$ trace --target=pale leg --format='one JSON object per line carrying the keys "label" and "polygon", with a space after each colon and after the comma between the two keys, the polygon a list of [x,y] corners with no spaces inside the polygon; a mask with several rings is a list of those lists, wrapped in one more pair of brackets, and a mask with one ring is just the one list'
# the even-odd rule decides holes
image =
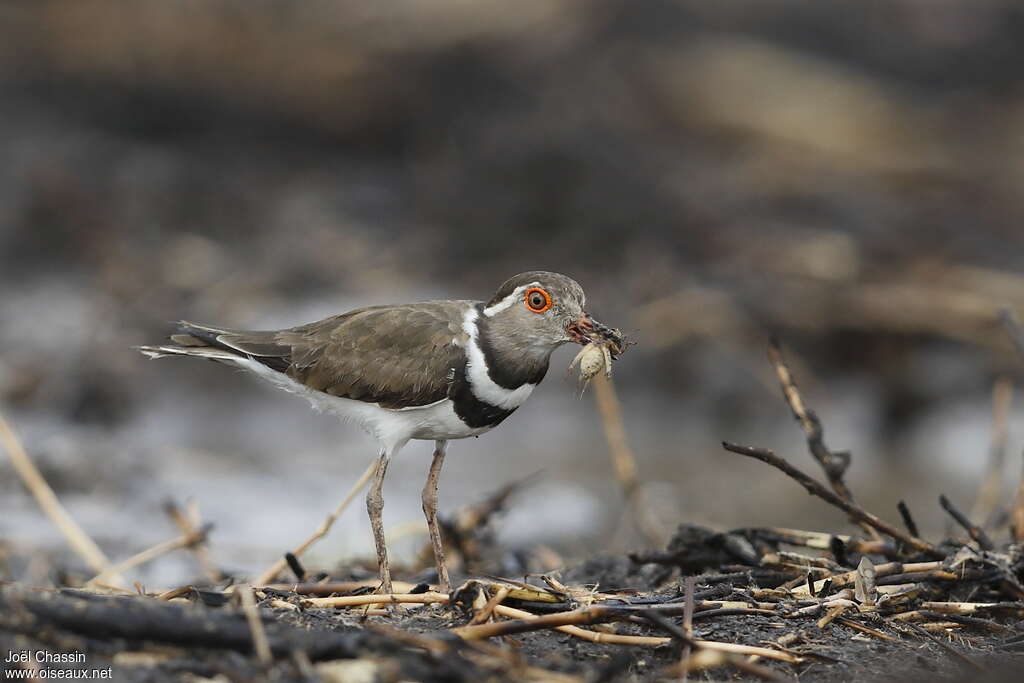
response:
{"label": "pale leg", "polygon": [[366,497],[366,504],[374,537],[381,584],[380,591],[385,594],[392,594],[392,586],[390,570],[384,534],[382,517],[383,501],[382,490],[390,456],[386,448],[380,452],[377,466]]}
{"label": "pale leg", "polygon": [[438,481],[446,450],[447,440],[437,440],[427,480],[422,491],[422,505],[426,520],[433,549],[441,592],[448,592],[450,588],[450,582],[445,560],[444,550],[437,518]]}

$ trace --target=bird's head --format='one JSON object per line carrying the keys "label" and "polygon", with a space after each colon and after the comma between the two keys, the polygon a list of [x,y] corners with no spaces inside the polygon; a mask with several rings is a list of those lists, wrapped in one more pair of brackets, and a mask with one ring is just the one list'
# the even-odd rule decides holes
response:
{"label": "bird's head", "polygon": [[488,322],[488,327],[507,344],[526,352],[549,354],[560,345],[569,342],[584,344],[591,342],[610,341],[622,347],[622,334],[594,320],[585,310],[586,299],[582,287],[571,278],[557,273],[542,271],[533,271],[516,275],[502,284],[484,308],[483,313]]}

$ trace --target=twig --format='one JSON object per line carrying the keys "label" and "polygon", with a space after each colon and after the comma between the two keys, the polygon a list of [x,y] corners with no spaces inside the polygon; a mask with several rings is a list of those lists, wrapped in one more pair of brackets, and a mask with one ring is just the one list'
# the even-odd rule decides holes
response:
{"label": "twig", "polygon": [[854,603],[845,600],[843,601],[835,601],[840,604],[835,604],[828,608],[828,610],[825,616],[818,620],[817,625],[819,629],[823,629],[834,620],[840,616],[844,612],[854,607]]}
{"label": "twig", "polygon": [[110,580],[114,576],[133,568],[147,563],[161,556],[179,548],[186,547],[202,542],[209,530],[210,525],[206,525],[193,533],[163,542],[140,552],[102,571],[87,582],[85,586],[90,586],[100,584]]}
{"label": "twig", "polygon": [[[843,477],[850,464],[851,456],[848,451],[834,452],[824,444],[824,429],[816,412],[806,407],[794,379],[783,358],[780,342],[774,337],[769,340],[768,357],[774,368],[783,392],[784,397],[794,416],[800,424],[805,434],[809,452],[822,468],[834,492],[848,502],[855,503],[852,492],[846,484]],[[878,538],[877,531],[861,520],[856,520],[872,538]]]}
{"label": "twig", "polygon": [[[573,624],[588,623],[587,609],[541,616],[505,606],[498,606],[495,611],[505,616],[513,617],[516,621],[510,621],[453,629],[454,632],[465,639],[509,635],[553,627],[558,630],[592,642],[638,645],[660,645],[671,642],[671,638],[650,637],[600,633],[580,628]],[[694,639],[694,644],[698,647],[732,653],[754,655],[791,663],[799,663],[800,658],[790,654],[759,647]]]}
{"label": "twig", "polygon": [[769,343],[768,354],[782,388],[784,397],[794,416],[800,424],[806,436],[809,451],[822,467],[831,485],[837,494],[849,501],[853,500],[852,494],[844,482],[842,478],[850,463],[850,454],[846,452],[835,453],[829,450],[824,443],[823,428],[819,419],[814,411],[806,408],[795,382],[783,358],[779,341],[773,337]]}
{"label": "twig", "polygon": [[[766,680],[773,681],[787,681],[791,679],[780,676],[772,670],[741,658],[737,655],[711,648],[707,648],[721,656],[714,658],[715,666],[728,664]],[[643,617],[682,642],[687,651],[693,648],[698,648],[698,657],[693,658],[699,661],[700,641],[693,640],[692,635],[664,616],[653,610],[649,610],[642,613]],[[692,662],[688,654],[674,668],[682,672],[683,680],[687,680]],[[702,664],[700,668],[713,668]]]}
{"label": "twig", "polygon": [[241,602],[244,613],[251,632],[253,649],[260,663],[266,666],[272,663],[273,658],[265,630],[259,612],[252,586],[242,586],[240,592]]}
{"label": "twig", "polygon": [[656,523],[652,518],[637,477],[636,457],[628,442],[620,407],[613,383],[604,373],[599,373],[594,382],[595,389],[594,395],[612,461],[614,471],[638,529],[648,544],[658,547],[664,546],[664,538]]}
{"label": "twig", "polygon": [[918,536],[920,535],[916,524],[905,501],[901,500],[897,503],[897,507],[907,531],[913,536]]}
{"label": "twig", "polygon": [[[1023,467],[1013,508],[1011,512],[1011,526],[1015,542],[1024,542],[1024,469]],[[1010,339],[1021,357],[1024,358],[1024,329],[1011,308],[1003,308],[1000,313],[1000,317]]]}
{"label": "twig", "polygon": [[884,540],[868,540],[848,535],[775,527],[760,528],[754,527],[745,529],[735,530],[735,533],[754,533],[777,542],[835,552],[834,544],[838,541],[844,545],[846,550],[861,553],[889,555],[893,553],[892,542]]}
{"label": "twig", "polygon": [[[368,579],[361,581],[316,583],[287,584],[283,583],[269,584],[265,588],[295,592],[301,595],[330,596],[339,593],[350,593],[368,588],[375,588],[380,584],[379,579]],[[393,591],[400,593],[408,593],[412,591],[416,584],[398,581],[393,581]]]}
{"label": "twig", "polygon": [[[880,585],[882,578],[912,573],[919,574],[928,574],[928,578],[946,578],[955,579],[959,577],[954,573],[948,571],[944,577],[934,573],[941,571],[942,561],[933,561],[931,562],[911,563],[893,562],[876,565],[874,568],[876,579]],[[852,570],[815,581],[813,585],[814,594],[820,594],[827,581],[831,583],[832,589],[839,589],[855,585],[858,570]],[[795,595],[810,595],[809,586],[796,586],[791,592]]]}
{"label": "twig", "polygon": [[289,568],[295,576],[298,581],[303,581],[306,579],[307,573],[300,561],[295,555],[290,552],[285,554],[284,558]]}
{"label": "twig", "polygon": [[[295,557],[299,557],[315,543],[325,536],[338,518],[367,483],[376,471],[378,460],[374,459],[331,514],[330,513],[312,535],[291,551]],[[262,586],[271,582],[286,567],[286,560],[282,557],[256,579],[255,585]]]}
{"label": "twig", "polygon": [[453,644],[438,638],[422,634],[409,632],[378,622],[367,622],[363,625],[367,630],[396,640],[406,645],[422,649],[436,656],[443,655],[450,652]]}
{"label": "twig", "polygon": [[188,585],[166,591],[157,595],[156,599],[165,601],[192,594],[196,587]]}
{"label": "twig", "polygon": [[983,671],[986,669],[975,660],[956,648],[936,637],[925,629],[912,622],[904,622],[910,629],[924,636],[977,671]]}
{"label": "twig", "polygon": [[[74,520],[60,502],[52,489],[31,460],[20,441],[4,418],[0,415],[0,442],[27,489],[33,495],[41,509],[64,536],[68,543],[90,568],[97,572],[106,572],[110,566],[110,561],[96,544]],[[122,577],[109,577],[116,582],[123,582]]]}
{"label": "twig", "polygon": [[980,618],[954,614],[942,613],[923,609],[919,611],[925,618],[943,619],[967,626],[977,627],[990,632],[1001,633],[1015,633],[1014,629],[995,622]]}
{"label": "twig", "polygon": [[969,615],[980,613],[989,613],[1009,616],[1024,617],[1024,603],[1017,602],[987,603],[947,602],[927,601],[921,603],[920,609],[940,612],[946,614]]}
{"label": "twig", "polygon": [[679,665],[683,672],[683,681],[685,683],[688,678],[688,660],[692,652],[693,622],[695,598],[696,577],[691,575],[686,577],[684,584],[684,598],[683,631],[691,642],[687,642],[684,646]]}
{"label": "twig", "polygon": [[513,620],[452,629],[454,633],[466,640],[491,637],[499,635],[509,635],[550,628],[596,643],[649,646],[659,646],[671,642],[672,638],[624,635],[591,631],[574,625],[580,623],[590,623],[587,616],[582,615],[583,610],[538,616],[526,611],[500,605],[495,608],[495,612]]}
{"label": "twig", "polygon": [[706,649],[697,652],[684,666],[677,664],[666,670],[665,674],[672,675],[682,669],[682,673],[685,677],[690,671],[705,671],[726,666],[732,666],[739,670],[765,680],[775,682],[792,681],[793,679],[783,676],[768,668],[755,663],[753,655],[748,659],[739,655]]}
{"label": "twig", "polygon": [[992,550],[995,546],[984,530],[974,524],[957,508],[952,503],[945,495],[940,495],[939,502],[942,508],[959,524],[963,527],[982,550]]}
{"label": "twig", "polygon": [[1000,319],[1003,324],[1010,339],[1014,346],[1021,355],[1024,356],[1024,327],[1022,327],[1013,310],[1007,307],[1000,310]]}
{"label": "twig", "polygon": [[[688,647],[692,647],[696,644],[694,638],[673,622],[666,617],[654,610],[644,610],[640,615],[675,638]],[[685,666],[685,662],[681,662],[681,666]]]}
{"label": "twig", "polygon": [[[693,644],[699,648],[739,654],[754,655],[791,663],[799,663],[802,659],[791,654],[754,646],[694,639]],[[659,638],[600,633],[586,630],[575,626],[569,625],[555,629],[595,642],[630,644],[662,644],[671,642],[671,638]],[[523,611],[501,606],[497,609],[507,616],[513,616],[524,621],[517,624],[513,622],[502,622],[502,624],[516,624],[515,632],[524,632],[544,627],[522,628],[533,623],[532,615]],[[541,619],[546,617],[534,617],[536,619]],[[564,616],[571,613],[560,613]],[[551,618],[557,615],[546,615]],[[550,622],[557,623],[557,619]]]}
{"label": "twig", "polygon": [[491,617],[495,608],[499,605],[508,597],[510,590],[507,586],[500,586],[480,611],[476,613],[469,623],[473,625],[487,622]]}
{"label": "twig", "polygon": [[[1016,542],[1024,542],[1024,467],[1022,467],[1020,477],[1013,507],[1010,514],[1011,526],[1013,537]],[[1024,462],[1024,456],[1021,461]]]}
{"label": "twig", "polygon": [[[588,623],[626,619],[643,611],[655,610],[666,616],[678,616],[686,614],[687,604],[678,602],[634,603],[614,600],[614,604],[593,604],[577,610],[554,612],[545,616],[572,614]],[[432,591],[418,593],[365,594],[302,599],[303,607],[353,607],[368,604],[405,603],[420,604],[449,602],[449,594]],[[720,600],[694,600],[694,619],[710,611],[725,609],[746,613],[775,613],[776,603],[770,602],[728,601]],[[509,608],[499,604],[494,607],[495,612],[504,614]],[[509,591],[510,598],[513,592],[499,584],[491,584]],[[482,626],[494,627],[495,623]],[[521,613],[536,616],[529,612]],[[884,568],[889,565],[879,565]]]}
{"label": "twig", "polygon": [[879,639],[894,642],[900,640],[888,634],[887,634],[845,617],[837,616],[835,619],[836,622],[867,634]]}
{"label": "twig", "polygon": [[[172,500],[167,500],[164,505],[164,511],[180,530],[183,535],[190,535],[196,533],[201,524],[197,504],[193,501],[188,502],[188,515]],[[210,557],[209,551],[204,543],[197,543],[188,547],[195,557],[203,572],[211,583],[219,582],[224,577]]]}
{"label": "twig", "polygon": [[[1021,475],[1011,515],[1011,527],[1015,541],[1024,543],[1024,469],[1022,469]],[[1021,357],[1024,358],[1024,330],[1013,311],[1007,307],[1000,310],[1000,318],[1011,341]]]}
{"label": "twig", "polygon": [[984,527],[990,523],[999,506],[1003,486],[1008,438],[1008,421],[1013,398],[1013,382],[1008,376],[996,377],[992,390],[992,435],[986,472],[977,492],[975,501],[971,510],[970,517],[979,521],[980,526]]}
{"label": "twig", "polygon": [[947,634],[953,629],[960,629],[961,625],[960,623],[953,621],[941,621],[939,622],[922,622],[921,624],[917,624],[920,628],[931,633],[943,633]]}
{"label": "twig", "polygon": [[291,658],[301,676],[302,680],[311,681],[318,680],[318,676],[307,653],[303,650],[295,649],[290,654]]}
{"label": "twig", "polygon": [[727,450],[742,455],[755,458],[778,469],[802,485],[810,494],[818,497],[846,512],[852,517],[869,525],[883,533],[933,557],[945,556],[933,546],[919,538],[910,535],[898,529],[855,504],[843,499],[800,470],[791,465],[768,449],[740,445],[723,441],[723,447]]}
{"label": "twig", "polygon": [[693,620],[703,620],[714,617],[738,615],[758,615],[769,616],[778,615],[775,609],[767,609],[744,607],[723,607],[697,611],[693,616]]}
{"label": "twig", "polygon": [[348,607],[372,604],[398,604],[405,603],[422,604],[445,603],[449,602],[449,595],[432,591],[422,593],[406,594],[374,594],[303,599],[301,604],[305,607]]}

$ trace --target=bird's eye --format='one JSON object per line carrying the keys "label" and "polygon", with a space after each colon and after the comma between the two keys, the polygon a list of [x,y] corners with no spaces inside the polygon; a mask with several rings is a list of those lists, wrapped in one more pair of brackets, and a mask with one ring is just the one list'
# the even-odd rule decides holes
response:
{"label": "bird's eye", "polygon": [[531,312],[538,313],[544,313],[552,307],[552,300],[550,295],[543,289],[535,287],[526,290],[524,300],[527,307]]}

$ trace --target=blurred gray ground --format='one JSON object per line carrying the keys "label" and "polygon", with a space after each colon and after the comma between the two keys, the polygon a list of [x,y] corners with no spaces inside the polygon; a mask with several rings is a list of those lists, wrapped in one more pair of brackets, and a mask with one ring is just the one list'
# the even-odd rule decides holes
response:
{"label": "blurred gray ground", "polygon": [[[838,530],[845,521],[778,474],[720,450],[721,439],[771,446],[816,474],[763,354],[769,333],[781,334],[809,403],[822,414],[831,447],[854,450],[851,486],[868,507],[889,518],[904,497],[930,534],[945,530],[935,500],[940,491],[969,508],[989,451],[992,379],[1021,371],[995,318],[1000,305],[1024,311],[1021,273],[1024,160],[1024,9],[1010,0],[838,2],[421,1],[363,3],[250,1],[64,0],[0,5],[0,405],[77,519],[115,556],[174,535],[159,507],[167,497],[194,497],[215,526],[213,556],[231,568],[257,570],[315,527],[373,456],[370,440],[225,367],[186,361],[147,362],[129,347],[160,339],[177,318],[256,328],[292,325],[366,304],[444,297],[486,298],[509,274],[537,267],[567,272],[585,285],[593,314],[630,332],[639,342],[617,366],[617,379],[641,473],[666,529],[685,520],[720,527],[766,523]],[[453,445],[440,496],[447,511],[539,469],[544,476],[515,499],[501,532],[510,547],[541,541],[572,553],[632,544],[592,403],[562,370],[572,353],[562,350],[538,395],[500,430]],[[0,463],[0,540],[59,554],[62,545],[5,465]],[[429,445],[408,447],[392,470],[386,494],[388,525],[416,522]],[[368,551],[371,539],[359,504],[313,555],[323,564]],[[1005,495],[1016,482],[1024,419],[1012,411]],[[166,561],[140,577],[167,582],[193,569]],[[406,555],[423,538],[405,536]]]}

